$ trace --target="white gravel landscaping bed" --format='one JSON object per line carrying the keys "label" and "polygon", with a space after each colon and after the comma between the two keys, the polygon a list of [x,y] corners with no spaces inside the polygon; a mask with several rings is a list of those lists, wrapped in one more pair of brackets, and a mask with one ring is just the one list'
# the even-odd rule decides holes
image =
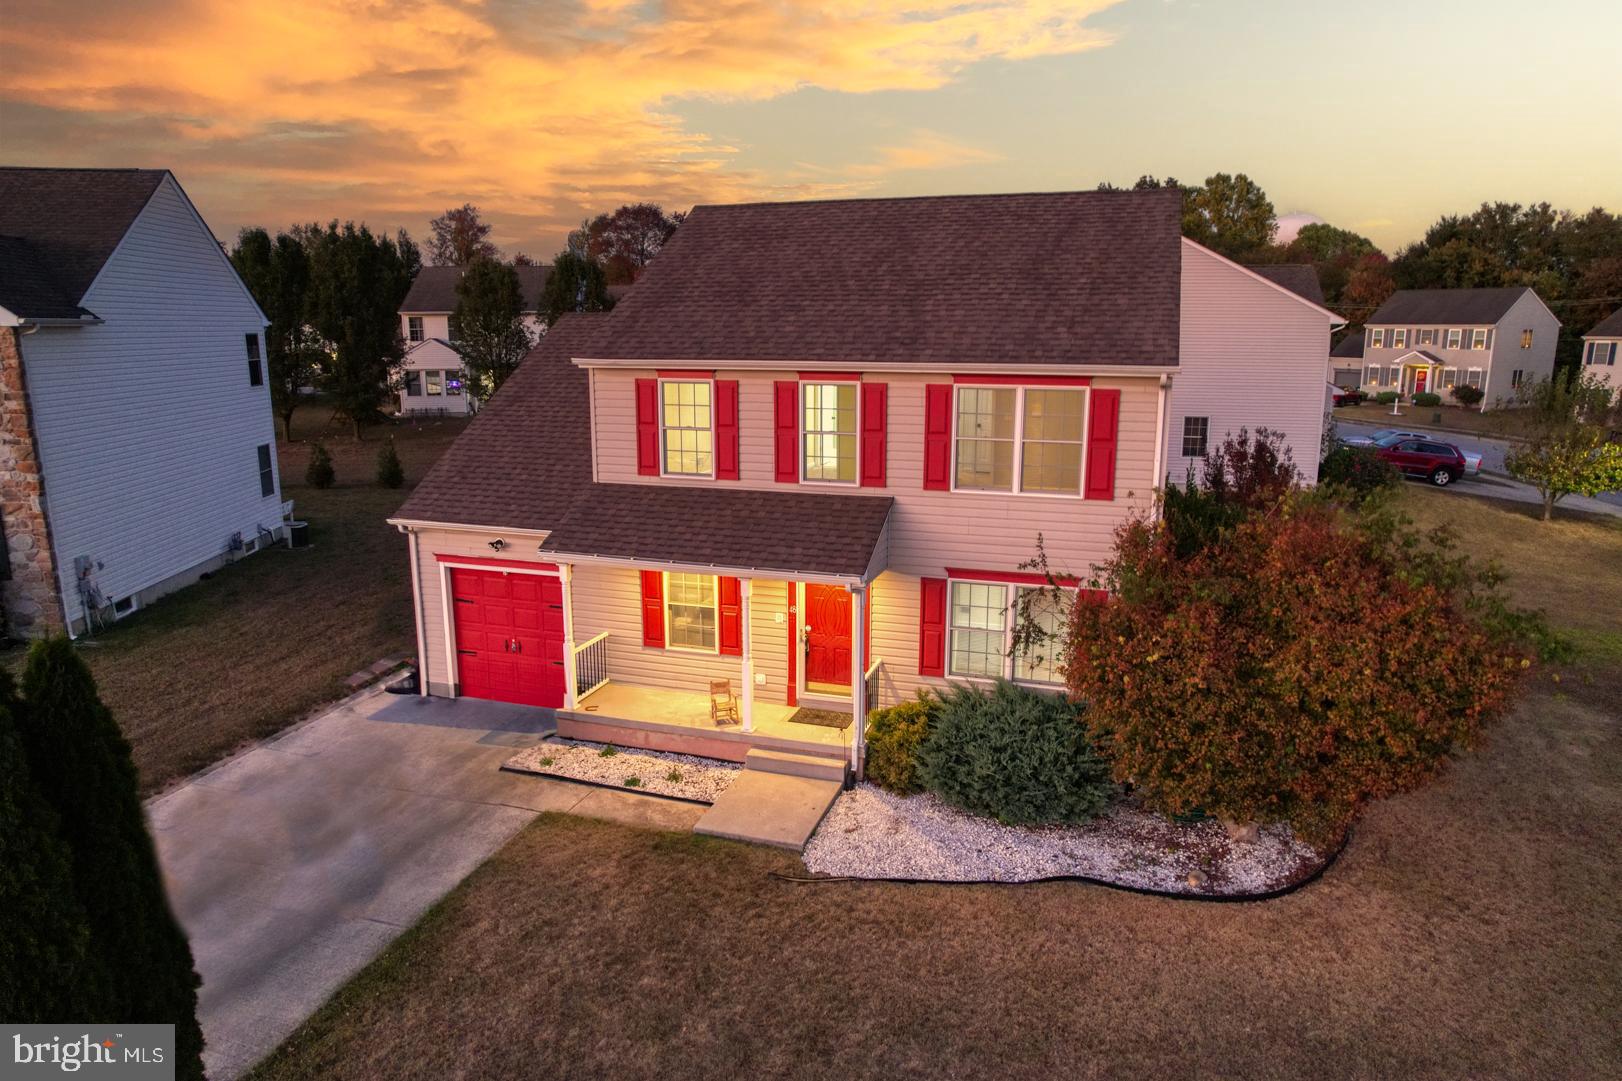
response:
{"label": "white gravel landscaping bed", "polygon": [[871,879],[1020,882],[1056,877],[1079,876],[1134,888],[1202,896],[1241,896],[1262,894],[1299,882],[1315,872],[1325,859],[1281,826],[1263,828],[1256,842],[1242,844],[1231,841],[1221,823],[1211,820],[1182,825],[1122,801],[1098,818],[1078,826],[1017,827],[961,812],[930,794],[900,797],[866,783],[840,795],[802,853],[805,866],[815,874]]}
{"label": "white gravel landscaping bed", "polygon": [[510,770],[594,783],[711,804],[734,781],[742,766],[690,755],[631,748],[621,748],[599,743],[567,740],[553,736],[516,754],[503,765]]}

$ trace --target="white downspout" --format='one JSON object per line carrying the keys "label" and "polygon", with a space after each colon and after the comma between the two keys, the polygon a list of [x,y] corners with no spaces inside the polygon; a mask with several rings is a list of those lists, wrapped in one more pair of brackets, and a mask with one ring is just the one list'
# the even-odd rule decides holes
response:
{"label": "white downspout", "polygon": [[741,676],[741,712],[742,732],[753,732],[754,674],[752,651],[751,609],[752,583],[751,578],[741,578],[739,582],[740,596]]}
{"label": "white downspout", "polygon": [[413,528],[401,527],[408,537],[409,553],[413,594],[413,605],[418,663],[419,696],[428,696],[428,661],[426,648],[420,568],[418,534]]}

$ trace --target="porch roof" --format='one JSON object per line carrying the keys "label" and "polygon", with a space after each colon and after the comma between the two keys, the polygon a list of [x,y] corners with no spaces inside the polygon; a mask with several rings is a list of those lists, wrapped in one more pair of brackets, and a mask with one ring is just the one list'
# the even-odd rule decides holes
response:
{"label": "porch roof", "polygon": [[861,579],[874,564],[893,500],[885,496],[615,484],[592,484],[540,545],[541,553],[720,568],[769,574],[817,574]]}
{"label": "porch roof", "polygon": [[1427,364],[1434,365],[1446,365],[1450,362],[1437,355],[1426,350],[1410,350],[1391,363],[1403,364],[1410,362],[1417,358]]}

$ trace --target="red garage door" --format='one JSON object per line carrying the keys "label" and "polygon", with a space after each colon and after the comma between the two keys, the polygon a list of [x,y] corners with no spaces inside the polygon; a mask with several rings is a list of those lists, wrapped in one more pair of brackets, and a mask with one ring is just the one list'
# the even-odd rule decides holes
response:
{"label": "red garage door", "polygon": [[554,708],[563,705],[565,682],[563,654],[564,639],[561,585],[559,578],[532,574],[452,568],[451,572],[455,641],[460,694],[470,697]]}

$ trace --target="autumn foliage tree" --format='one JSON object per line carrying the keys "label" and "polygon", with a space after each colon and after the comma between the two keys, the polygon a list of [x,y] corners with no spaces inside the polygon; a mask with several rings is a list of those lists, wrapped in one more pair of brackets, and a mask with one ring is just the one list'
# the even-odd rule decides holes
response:
{"label": "autumn foliage tree", "polygon": [[1483,725],[1503,711],[1532,659],[1539,623],[1503,602],[1496,573],[1455,554],[1445,533],[1420,536],[1387,511],[1354,513],[1320,496],[1295,490],[1264,513],[1251,513],[1191,554],[1180,552],[1165,521],[1132,521],[1121,528],[1113,556],[1100,573],[1111,600],[1074,606],[1065,667],[1071,693],[1090,705],[1085,715],[1097,750],[1111,761],[1115,779],[1132,782],[1149,805],[1169,815],[1201,810],[1234,822],[1284,822],[1312,843],[1332,844],[1371,801],[1413,788],[1439,774],[1451,755],[1478,742]]}

